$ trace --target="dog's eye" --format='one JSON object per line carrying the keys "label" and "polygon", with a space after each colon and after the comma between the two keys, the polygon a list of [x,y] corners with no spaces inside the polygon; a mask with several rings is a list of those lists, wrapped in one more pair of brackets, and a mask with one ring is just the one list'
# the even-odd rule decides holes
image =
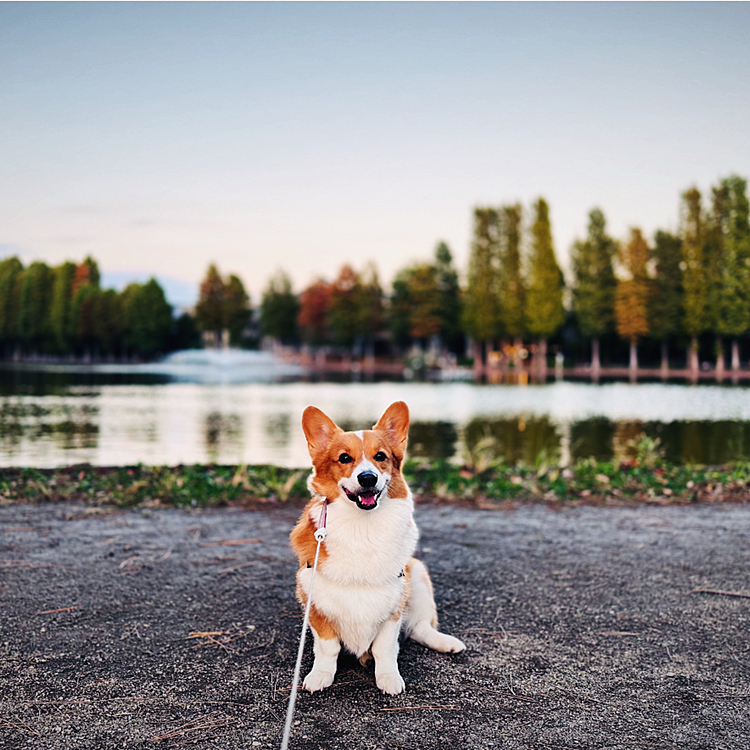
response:
{"label": "dog's eye", "polygon": [[376,461],[381,462],[386,460],[387,458],[386,454],[382,451],[380,451],[375,454],[374,459]]}
{"label": "dog's eye", "polygon": [[342,453],[339,457],[339,462],[343,464],[347,464],[352,462],[353,461],[352,457],[348,454],[346,453]]}

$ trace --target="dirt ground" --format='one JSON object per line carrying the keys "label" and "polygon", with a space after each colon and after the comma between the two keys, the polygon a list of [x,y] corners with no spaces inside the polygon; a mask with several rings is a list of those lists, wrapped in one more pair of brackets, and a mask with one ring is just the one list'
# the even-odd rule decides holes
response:
{"label": "dirt ground", "polygon": [[[477,748],[735,749],[750,746],[750,506],[602,508],[583,507],[554,511],[532,504],[506,512],[420,506],[421,556],[431,568],[443,630],[463,638],[467,653],[448,657],[405,642],[399,662],[408,692],[398,697],[385,697],[375,688],[373,671],[342,655],[334,687],[316,695],[300,693],[291,747],[299,750]],[[279,748],[301,622],[294,594],[295,562],[286,540],[299,509],[182,511],[162,510],[109,511],[63,505],[12,505],[0,508],[0,748],[191,748]],[[312,665],[309,640],[303,671]]]}

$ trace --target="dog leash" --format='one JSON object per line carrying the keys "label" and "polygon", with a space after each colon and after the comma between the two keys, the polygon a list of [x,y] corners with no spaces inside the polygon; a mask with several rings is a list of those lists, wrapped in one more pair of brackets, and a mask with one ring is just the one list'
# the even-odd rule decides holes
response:
{"label": "dog leash", "polygon": [[317,529],[314,535],[317,545],[311,577],[309,590],[304,615],[300,642],[294,672],[292,690],[290,696],[282,740],[281,750],[288,750],[294,712],[298,689],[298,685],[310,612],[312,602],[314,581],[317,568],[321,544],[327,535],[327,509],[328,499],[324,498]]}

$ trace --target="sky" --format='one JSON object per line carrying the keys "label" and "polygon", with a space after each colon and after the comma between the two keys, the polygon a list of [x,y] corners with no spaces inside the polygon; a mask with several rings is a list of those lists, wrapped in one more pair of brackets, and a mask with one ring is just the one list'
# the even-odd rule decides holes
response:
{"label": "sky", "polygon": [[359,271],[374,261],[385,287],[406,264],[430,259],[438,242],[446,241],[462,274],[467,270],[474,207],[522,202],[529,222],[532,202],[543,196],[549,204],[556,252],[564,269],[574,240],[585,237],[589,211],[600,206],[613,236],[625,240],[631,228],[678,230],[681,192],[696,184],[704,193],[730,173],[750,179],[750,3],[23,3],[1,2],[0,11],[0,256],[56,264],[93,255],[108,287],[157,276],[174,305],[192,304],[209,263],[241,277],[256,305],[272,274],[283,268],[299,291],[320,276],[331,281],[346,262]]}

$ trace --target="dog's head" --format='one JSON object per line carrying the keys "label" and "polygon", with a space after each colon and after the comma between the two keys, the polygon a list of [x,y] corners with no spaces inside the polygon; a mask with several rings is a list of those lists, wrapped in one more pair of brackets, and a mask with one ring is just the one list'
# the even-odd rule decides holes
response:
{"label": "dog's head", "polygon": [[303,414],[302,423],[313,465],[312,490],[332,501],[338,498],[347,498],[363,510],[375,510],[383,496],[399,498],[406,497],[408,490],[401,474],[401,467],[406,447],[409,422],[408,408],[404,402],[396,402],[389,407],[372,430],[345,432],[316,407],[308,407]]}

